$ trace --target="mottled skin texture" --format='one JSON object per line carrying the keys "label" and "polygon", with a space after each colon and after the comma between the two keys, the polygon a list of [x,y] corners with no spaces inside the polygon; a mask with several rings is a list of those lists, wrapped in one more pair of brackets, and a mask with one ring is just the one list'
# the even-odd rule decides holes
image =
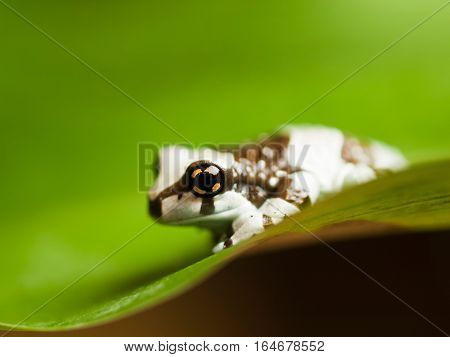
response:
{"label": "mottled skin texture", "polygon": [[150,213],[164,223],[175,224],[193,224],[211,228],[220,241],[213,250],[217,251],[235,244],[263,231],[266,226],[279,223],[288,215],[292,215],[304,209],[325,194],[338,191],[344,187],[374,179],[379,171],[402,169],[406,162],[397,150],[377,142],[363,143],[356,138],[345,135],[337,129],[318,126],[299,126],[293,127],[281,134],[254,144],[247,144],[235,149],[224,150],[200,149],[194,150],[179,146],[168,147],[161,150],[160,155],[161,174],[150,191]]}

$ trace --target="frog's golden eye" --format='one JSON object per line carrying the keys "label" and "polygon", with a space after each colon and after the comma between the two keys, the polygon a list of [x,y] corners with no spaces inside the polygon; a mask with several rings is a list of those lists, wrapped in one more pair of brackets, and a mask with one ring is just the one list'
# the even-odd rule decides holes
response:
{"label": "frog's golden eye", "polygon": [[218,166],[210,162],[204,161],[197,161],[190,165],[186,172],[184,179],[184,185],[191,190],[193,194],[199,197],[212,197],[222,192],[225,186],[224,182],[225,180],[225,176],[223,170]]}

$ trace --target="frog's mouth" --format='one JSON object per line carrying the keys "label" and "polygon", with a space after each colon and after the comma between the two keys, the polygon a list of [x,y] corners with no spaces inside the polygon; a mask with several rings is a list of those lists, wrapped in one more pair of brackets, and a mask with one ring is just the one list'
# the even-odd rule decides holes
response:
{"label": "frog's mouth", "polygon": [[235,208],[233,209],[224,211],[212,214],[206,215],[201,215],[185,219],[173,221],[164,221],[164,216],[165,215],[161,216],[163,222],[172,225],[196,225],[213,226],[220,225],[224,223],[228,223],[236,218],[239,214],[239,208]]}

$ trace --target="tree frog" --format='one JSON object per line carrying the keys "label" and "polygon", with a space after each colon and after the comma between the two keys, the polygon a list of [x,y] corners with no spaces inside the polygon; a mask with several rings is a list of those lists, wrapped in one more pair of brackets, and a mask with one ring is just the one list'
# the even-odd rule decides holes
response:
{"label": "tree frog", "polygon": [[217,252],[238,243],[264,231],[265,227],[280,223],[285,217],[298,213],[328,194],[337,192],[348,186],[363,183],[374,179],[383,172],[401,170],[408,163],[397,149],[377,141],[362,141],[335,128],[316,125],[289,126],[277,136],[262,140],[255,144],[245,144],[238,148],[222,149],[201,148],[195,149],[177,145],[163,147],[159,153],[159,163],[160,173],[149,193],[149,210],[151,215],[163,223],[181,225],[197,225],[211,229],[219,239],[212,251]]}

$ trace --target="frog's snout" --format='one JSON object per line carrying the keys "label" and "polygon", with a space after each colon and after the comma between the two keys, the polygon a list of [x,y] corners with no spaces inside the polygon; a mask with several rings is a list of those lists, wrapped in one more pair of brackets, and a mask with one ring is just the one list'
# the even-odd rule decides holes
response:
{"label": "frog's snout", "polygon": [[161,217],[162,213],[162,203],[160,198],[158,197],[157,197],[153,199],[149,197],[148,204],[149,213],[153,218],[157,219]]}

